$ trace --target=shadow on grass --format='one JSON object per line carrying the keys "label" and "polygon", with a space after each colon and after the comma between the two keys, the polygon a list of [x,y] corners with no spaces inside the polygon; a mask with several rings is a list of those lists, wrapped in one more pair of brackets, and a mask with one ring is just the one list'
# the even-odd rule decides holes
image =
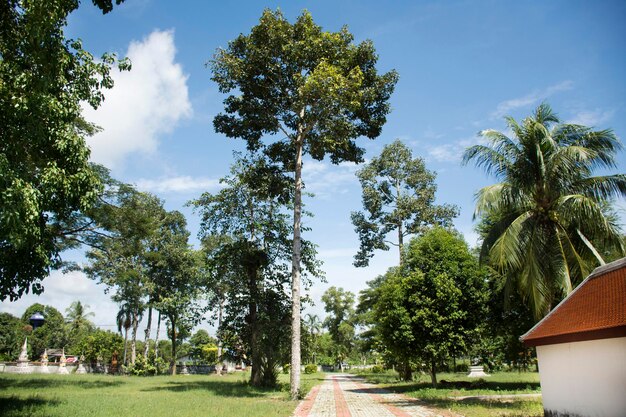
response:
{"label": "shadow on grass", "polygon": [[36,397],[21,398],[16,396],[9,397],[0,397],[0,415],[8,417],[13,416],[33,415],[37,411],[37,409],[45,406],[58,404],[61,402],[56,400],[46,400]]}
{"label": "shadow on grass", "polygon": [[489,391],[491,393],[483,393],[475,395],[497,395],[502,392],[503,393],[514,391],[538,391],[540,388],[540,382],[509,382],[487,381],[480,379],[472,382],[460,381],[448,381],[442,380],[435,389],[430,382],[420,382],[393,386],[389,386],[388,389],[399,393],[416,392],[421,390],[430,389],[440,390],[443,396],[445,391],[456,390],[465,390],[466,395],[472,395],[472,390]]}
{"label": "shadow on grass", "polygon": [[247,382],[237,381],[170,381],[162,385],[146,388],[142,390],[146,392],[159,391],[184,392],[187,391],[208,391],[217,396],[232,397],[241,397],[252,398],[265,396],[267,392],[277,392],[281,391],[281,387],[273,388],[259,388],[251,387]]}
{"label": "shadow on grass", "polygon": [[126,382],[117,379],[108,381],[106,380],[88,380],[82,379],[78,380],[53,378],[27,378],[22,378],[0,379],[0,390],[4,390],[13,388],[40,389],[50,388],[57,389],[60,387],[69,387],[81,389],[97,389],[122,385]]}
{"label": "shadow on grass", "polygon": [[420,400],[421,403],[434,407],[442,409],[452,409],[454,405],[461,404],[469,406],[475,406],[488,409],[505,410],[525,410],[529,403],[539,401],[530,399],[524,400],[504,400],[482,399],[475,398],[462,400],[455,400],[447,398],[441,398],[439,399],[433,398]]}

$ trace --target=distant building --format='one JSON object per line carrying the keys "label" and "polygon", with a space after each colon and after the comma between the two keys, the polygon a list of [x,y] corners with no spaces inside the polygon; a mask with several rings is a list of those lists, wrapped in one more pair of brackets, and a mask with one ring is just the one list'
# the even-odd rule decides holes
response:
{"label": "distant building", "polygon": [[578,287],[544,318],[521,338],[526,346],[536,346],[538,359],[545,417],[626,417],[626,258],[597,268]]}

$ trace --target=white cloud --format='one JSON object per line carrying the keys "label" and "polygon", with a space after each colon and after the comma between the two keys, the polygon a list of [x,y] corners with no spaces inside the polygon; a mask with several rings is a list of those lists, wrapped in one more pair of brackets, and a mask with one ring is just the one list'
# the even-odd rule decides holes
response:
{"label": "white cloud", "polygon": [[608,121],[612,118],[615,112],[614,110],[608,110],[594,109],[596,110],[584,111],[580,111],[575,114],[573,118],[567,121],[567,123],[576,124],[592,127],[595,127]]}
{"label": "white cloud", "polygon": [[114,88],[105,92],[106,100],[97,111],[86,105],[83,112],[86,119],[102,127],[103,131],[88,139],[88,143],[92,150],[92,160],[113,168],[123,162],[124,158],[133,153],[154,153],[158,147],[159,136],[171,132],[179,121],[192,115],[192,107],[188,97],[187,78],[180,64],[175,62],[176,51],[173,31],[155,31],[141,41],[132,41],[126,55],[132,62],[132,70],[124,72],[113,70],[112,75],[115,82]]}
{"label": "white cloud", "polygon": [[29,306],[35,303],[39,303],[52,306],[65,315],[65,311],[71,303],[78,300],[82,303],[89,306],[89,311],[94,312],[95,316],[91,321],[104,328],[111,330],[115,330],[117,307],[111,300],[109,295],[104,294],[104,287],[96,284],[96,282],[88,278],[81,272],[72,272],[65,274],[59,271],[53,271],[50,276],[43,280],[44,293],[40,295],[27,294],[15,302],[4,302],[0,304],[0,311],[7,312],[16,316],[20,317]]}
{"label": "white cloud", "polygon": [[445,162],[458,163],[460,162],[464,151],[470,146],[481,143],[481,138],[478,136],[475,137],[461,139],[456,141],[435,146],[429,146],[427,149],[428,157],[427,159],[439,162]]}
{"label": "white cloud", "polygon": [[218,189],[220,186],[219,180],[203,177],[196,178],[189,176],[177,176],[157,179],[141,179],[136,182],[136,185],[139,190],[160,193],[165,193],[169,192],[180,193],[202,191],[209,191]]}
{"label": "white cloud", "polygon": [[496,110],[491,115],[491,119],[497,119],[507,115],[512,111],[521,108],[527,107],[538,104],[539,102],[548,98],[556,93],[573,89],[573,82],[568,80],[548,87],[542,90],[536,90],[524,96],[504,101],[498,104]]}
{"label": "white cloud", "polygon": [[356,171],[360,168],[356,163],[344,162],[337,165],[314,160],[307,160],[303,165],[303,179],[306,191],[314,193],[317,198],[324,199],[330,198],[334,195],[347,193],[350,187],[358,183],[356,176]]}

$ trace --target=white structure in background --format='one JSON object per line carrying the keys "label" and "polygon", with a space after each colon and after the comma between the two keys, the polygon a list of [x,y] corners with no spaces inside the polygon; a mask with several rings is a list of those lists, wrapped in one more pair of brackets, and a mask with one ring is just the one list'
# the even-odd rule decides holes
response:
{"label": "white structure in background", "polygon": [[26,337],[23,344],[21,351],[21,352],[17,361],[17,365],[16,367],[17,373],[30,373],[29,362],[27,351],[27,337]]}
{"label": "white structure in background", "polygon": [[466,376],[472,378],[485,377],[490,376],[486,373],[484,371],[483,365],[477,365],[475,366],[470,366],[470,373]]}
{"label": "white structure in background", "polygon": [[42,355],[40,364],[41,370],[40,372],[45,374],[50,373],[48,366],[49,360],[48,362],[47,347],[44,351],[44,352]]}
{"label": "white structure in background", "polygon": [[626,417],[626,258],[614,262],[598,268],[551,312],[520,339],[527,345],[537,347],[544,412],[546,417]]}
{"label": "white structure in background", "polygon": [[69,374],[69,372],[66,366],[67,359],[66,358],[64,352],[64,347],[62,353],[62,354],[59,365],[58,374]]}

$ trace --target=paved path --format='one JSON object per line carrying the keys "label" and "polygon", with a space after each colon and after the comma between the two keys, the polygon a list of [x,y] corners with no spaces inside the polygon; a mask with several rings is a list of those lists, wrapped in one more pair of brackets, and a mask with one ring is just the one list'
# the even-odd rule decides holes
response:
{"label": "paved path", "polygon": [[414,399],[398,394],[383,390],[375,385],[365,383],[363,379],[350,375],[339,374],[328,375],[323,384],[313,388],[307,397],[299,405],[295,412],[293,417],[441,417],[441,415],[432,410],[427,408]]}

